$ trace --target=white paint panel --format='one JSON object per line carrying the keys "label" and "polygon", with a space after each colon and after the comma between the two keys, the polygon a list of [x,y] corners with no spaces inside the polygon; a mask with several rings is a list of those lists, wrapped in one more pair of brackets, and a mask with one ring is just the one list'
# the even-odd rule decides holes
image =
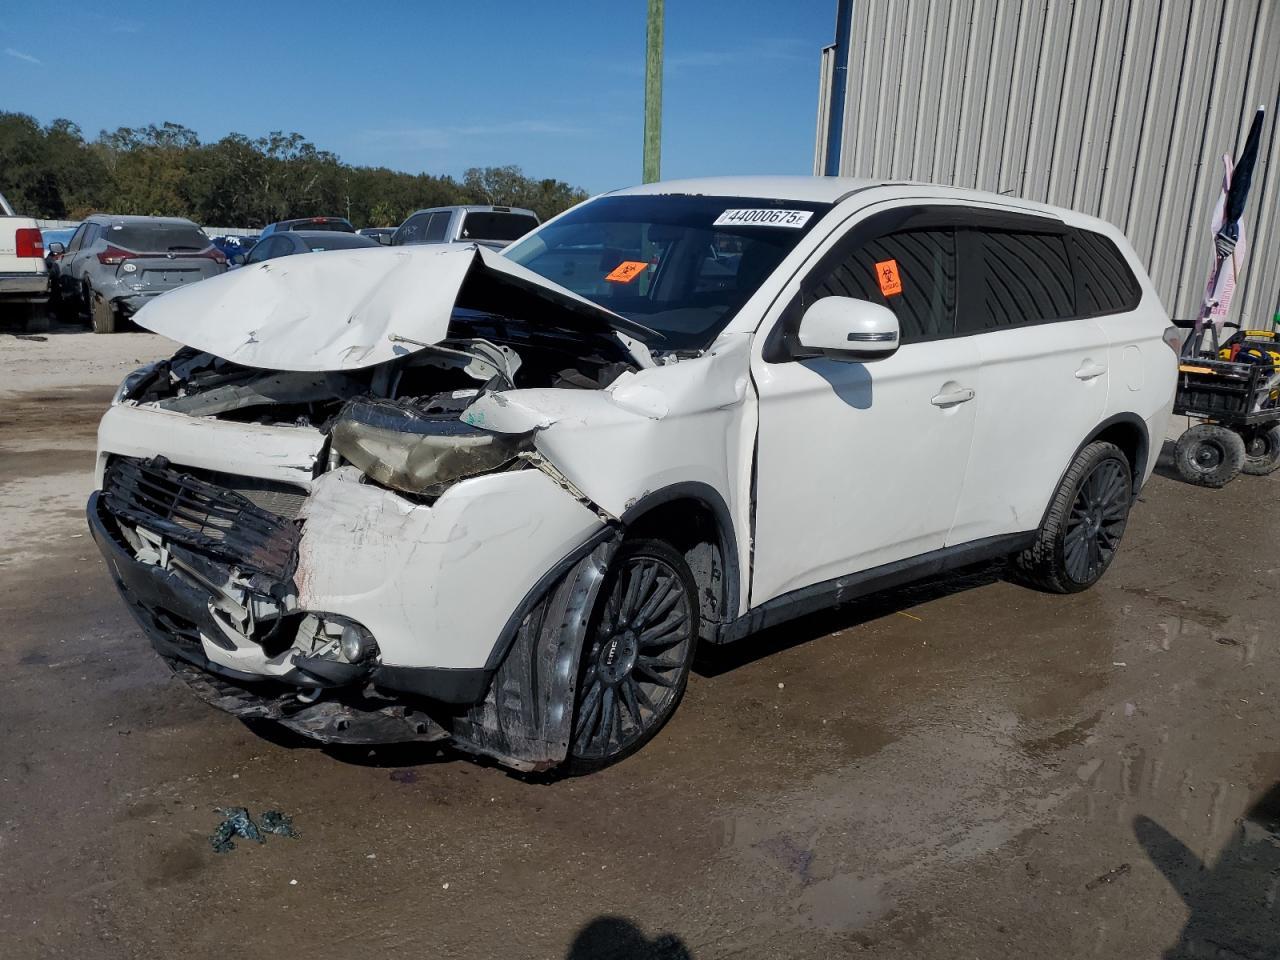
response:
{"label": "white paint panel", "polygon": [[355,468],[342,468],[317,478],[301,515],[305,521],[296,576],[301,609],[342,614],[369,628],[378,642],[383,663],[396,666],[466,668],[483,667],[507,620],[543,574],[602,527],[602,520],[539,471],[525,470],[473,478],[452,487],[430,507],[417,504],[384,489],[360,482]]}

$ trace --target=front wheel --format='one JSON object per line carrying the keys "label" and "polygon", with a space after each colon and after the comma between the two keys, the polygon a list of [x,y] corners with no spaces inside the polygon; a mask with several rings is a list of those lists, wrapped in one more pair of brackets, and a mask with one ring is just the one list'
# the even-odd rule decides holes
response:
{"label": "front wheel", "polygon": [[696,644],[698,625],[698,607],[694,579],[683,556],[667,544],[656,540],[636,540],[623,545],[612,563],[591,618],[580,669],[568,762],[571,772],[587,772],[621,760],[653,737],[672,716],[684,693]]}
{"label": "front wheel", "polygon": [[1133,481],[1131,467],[1125,454],[1114,444],[1099,441],[1088,444],[1077,456],[1063,478],[1033,545],[1014,558],[1015,577],[1028,585],[1053,593],[1074,593],[1088,588],[1099,580],[1113,559],[1125,529],[1133,495]]}

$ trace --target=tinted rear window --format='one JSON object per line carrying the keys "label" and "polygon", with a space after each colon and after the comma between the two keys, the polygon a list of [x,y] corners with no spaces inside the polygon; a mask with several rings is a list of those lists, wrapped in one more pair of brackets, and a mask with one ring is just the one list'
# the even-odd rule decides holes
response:
{"label": "tinted rear window", "polygon": [[303,236],[303,242],[312,250],[326,250],[373,247],[381,245],[371,238],[354,234],[331,233],[323,237]]}
{"label": "tinted rear window", "polygon": [[108,243],[137,253],[162,253],[205,250],[212,244],[205,233],[194,225],[155,223],[128,223],[130,224],[108,226],[105,231],[105,238]]}
{"label": "tinted rear window", "polygon": [[535,217],[521,214],[494,212],[470,212],[465,215],[461,233],[461,240],[474,240],[514,241],[539,225]]}
{"label": "tinted rear window", "polygon": [[1127,311],[1136,308],[1141,296],[1140,287],[1127,262],[1113,242],[1105,236],[1081,229],[1075,233],[1077,256],[1077,295],[1080,312],[1085,315],[1097,315]]}
{"label": "tinted rear window", "polygon": [[286,225],[284,229],[296,231],[330,231],[350,233],[354,232],[352,225],[343,220],[325,220],[321,221],[299,221]]}

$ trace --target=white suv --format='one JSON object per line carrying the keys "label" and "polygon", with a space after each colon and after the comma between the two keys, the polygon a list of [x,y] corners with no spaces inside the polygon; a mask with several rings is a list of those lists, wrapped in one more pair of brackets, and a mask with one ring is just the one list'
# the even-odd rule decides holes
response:
{"label": "white suv", "polygon": [[479,247],[403,247],[331,252],[250,266],[162,296],[138,312],[137,323],[188,345],[172,359],[132,373],[104,418],[89,522],[125,599],[157,650],[203,697],[238,716],[272,718],[322,741],[446,740],[520,769],[595,768],[636,750],[662,727],[681,700],[695,650],[896,584],[992,557],[1009,556],[1018,578],[1061,594],[1095,584],[1115,555],[1134,497],[1152,471],[1173,399],[1177,359],[1164,339],[1169,321],[1129,244],[1114,227],[1078,214],[1010,198],[928,185],[803,178],[731,178],[654,184],[597,197],[545,224],[502,254]]}

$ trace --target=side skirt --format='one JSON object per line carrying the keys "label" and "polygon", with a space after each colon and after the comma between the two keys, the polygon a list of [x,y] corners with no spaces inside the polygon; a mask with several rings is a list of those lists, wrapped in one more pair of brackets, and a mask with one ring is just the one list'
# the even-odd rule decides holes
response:
{"label": "side skirt", "polygon": [[741,639],[760,630],[858,599],[869,594],[907,584],[972,564],[1013,554],[1027,548],[1035,541],[1036,530],[1023,533],[1002,535],[940,549],[920,556],[904,559],[801,588],[770,600],[721,627],[714,642],[727,643]]}

